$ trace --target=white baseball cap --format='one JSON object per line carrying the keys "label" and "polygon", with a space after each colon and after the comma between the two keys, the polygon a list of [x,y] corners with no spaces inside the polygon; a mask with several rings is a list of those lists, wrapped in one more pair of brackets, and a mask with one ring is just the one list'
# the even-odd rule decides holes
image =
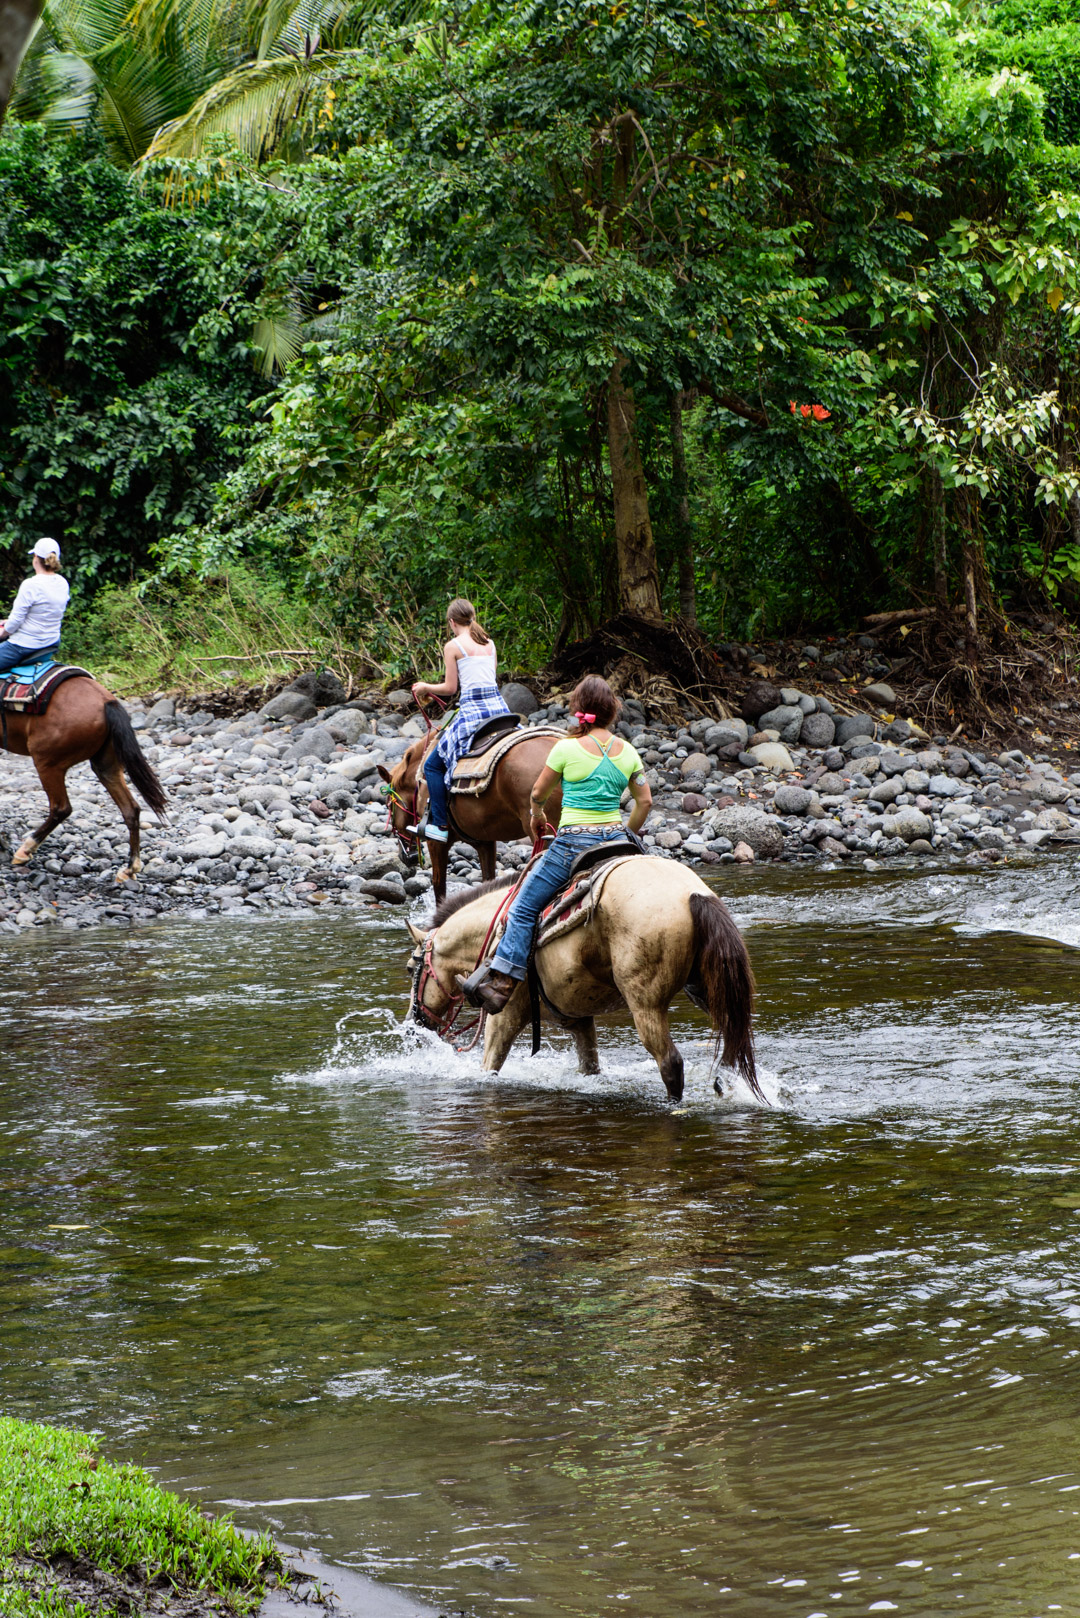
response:
{"label": "white baseball cap", "polygon": [[58,543],[53,538],[41,537],[29,553],[42,559],[52,556],[59,558],[60,550]]}

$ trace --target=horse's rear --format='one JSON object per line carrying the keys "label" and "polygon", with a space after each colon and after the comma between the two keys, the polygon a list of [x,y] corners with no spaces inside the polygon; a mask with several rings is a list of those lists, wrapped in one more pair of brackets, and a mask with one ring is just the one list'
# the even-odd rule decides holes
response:
{"label": "horse's rear", "polygon": [[[753,1040],[754,979],[745,945],[724,903],[691,871],[674,861],[635,857],[609,871],[593,920],[553,941],[537,954],[537,966],[546,996],[566,1016],[581,1019],[618,1009],[625,1002],[644,1046],[656,1060],[670,1097],[679,1101],[684,1088],[684,1063],[670,1033],[669,1008],[683,988],[708,1015],[725,1063],[738,1069],[758,1096]],[[492,1024],[492,1052],[499,1041]]]}
{"label": "horse's rear", "polygon": [[68,769],[87,760],[120,811],[129,832],[129,860],[116,879],[123,881],[140,870],[140,810],[127,785],[126,775],[160,818],[168,802],[162,784],[143,753],[124,705],[106,688],[87,675],[69,678],[56,688],[43,715],[7,714],[4,741],[8,751],[30,756],[50,803],[46,820],[26,837],[12,858],[15,865],[26,864],[46,837],[72,813],[66,783]]}

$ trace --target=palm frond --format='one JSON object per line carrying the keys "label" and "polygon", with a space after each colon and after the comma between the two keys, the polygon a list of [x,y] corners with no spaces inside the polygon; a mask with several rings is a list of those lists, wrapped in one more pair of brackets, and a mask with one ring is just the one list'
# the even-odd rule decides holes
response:
{"label": "palm frond", "polygon": [[227,134],[241,150],[258,162],[270,155],[303,117],[310,100],[326,78],[345,63],[370,60],[358,49],[322,53],[310,61],[291,56],[249,63],[222,78],[194,103],[187,113],[160,128],[145,154],[147,160],[163,157],[195,156],[210,134]]}
{"label": "palm frond", "polygon": [[300,352],[303,341],[303,330],[299,311],[292,310],[284,314],[260,319],[253,328],[252,343],[256,353],[256,363],[259,374],[268,379],[275,371],[284,372],[295,360]]}

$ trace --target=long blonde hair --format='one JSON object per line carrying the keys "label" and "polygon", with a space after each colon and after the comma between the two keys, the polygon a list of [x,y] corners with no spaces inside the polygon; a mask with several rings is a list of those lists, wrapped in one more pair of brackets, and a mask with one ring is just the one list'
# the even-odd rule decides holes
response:
{"label": "long blonde hair", "polygon": [[453,634],[455,624],[466,626],[474,641],[481,645],[489,644],[490,637],[479,622],[473,604],[465,598],[454,598],[447,607],[447,620],[448,626]]}

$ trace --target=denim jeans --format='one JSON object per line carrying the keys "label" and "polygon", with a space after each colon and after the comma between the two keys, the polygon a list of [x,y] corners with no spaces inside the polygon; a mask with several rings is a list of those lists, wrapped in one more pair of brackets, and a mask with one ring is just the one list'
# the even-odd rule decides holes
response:
{"label": "denim jeans", "polygon": [[560,832],[526,879],[508,914],[507,925],[492,964],[494,970],[520,980],[525,978],[533,936],[539,914],[549,901],[566,886],[574,859],[585,850],[609,839],[625,836],[622,823],[612,823],[584,832]]}
{"label": "denim jeans", "polygon": [[0,642],[0,675],[16,666],[34,664],[47,661],[59,652],[59,642],[48,647],[34,648],[18,645],[11,640]]}
{"label": "denim jeans", "polygon": [[447,768],[445,761],[439,756],[438,750],[435,746],[429,753],[424,764],[424,772],[429,794],[429,819],[437,827],[447,830],[449,813],[448,802],[449,795],[446,776]]}

